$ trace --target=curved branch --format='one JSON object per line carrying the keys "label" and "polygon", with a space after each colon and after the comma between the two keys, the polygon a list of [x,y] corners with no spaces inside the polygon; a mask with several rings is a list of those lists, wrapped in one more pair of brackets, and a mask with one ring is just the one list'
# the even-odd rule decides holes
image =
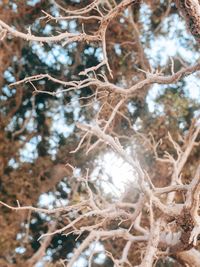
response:
{"label": "curved branch", "polygon": [[190,250],[177,253],[177,259],[184,263],[185,265],[185,263],[190,267],[199,267],[200,265],[200,252],[193,248]]}
{"label": "curved branch", "polygon": [[198,0],[176,0],[176,5],[181,14],[184,18],[185,19],[189,29],[192,34],[199,43],[200,41],[200,4]]}
{"label": "curved branch", "polygon": [[[160,74],[156,73],[155,74],[149,73],[146,74],[147,78],[143,80],[128,88],[123,88],[107,81],[101,81],[96,78],[88,78],[82,81],[68,81],[70,82],[60,80],[53,77],[47,74],[41,74],[28,77],[24,78],[25,79],[10,84],[9,86],[15,86],[24,83],[39,80],[46,78],[56,83],[58,83],[64,86],[69,86],[69,88],[61,90],[63,91],[61,92],[66,92],[71,90],[80,89],[90,86],[95,86],[100,89],[101,88],[107,89],[109,91],[113,92],[129,97],[133,95],[136,91],[141,89],[145,86],[150,85],[155,83],[162,84],[171,84],[177,82],[182,79],[182,78],[200,70],[200,62],[196,63],[198,64],[184,68],[173,74],[172,75],[164,76]],[[44,93],[48,94],[53,95],[59,94],[61,91],[54,92],[42,91],[37,90],[36,93]]]}
{"label": "curved branch", "polygon": [[101,40],[99,36],[97,35],[90,35],[83,33],[68,33],[70,32],[60,33],[59,35],[47,37],[43,36],[36,36],[30,33],[30,32],[26,34],[14,29],[1,20],[0,21],[0,25],[3,29],[8,31],[11,34],[16,37],[18,37],[27,41],[33,41],[45,43],[54,42],[65,41],[65,45],[66,44],[73,42],[88,41],[90,42],[95,41],[99,41]]}

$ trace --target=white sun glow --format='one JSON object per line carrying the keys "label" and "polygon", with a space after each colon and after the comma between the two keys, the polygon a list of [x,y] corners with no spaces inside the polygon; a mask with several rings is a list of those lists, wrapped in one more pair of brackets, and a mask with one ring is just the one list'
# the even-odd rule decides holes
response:
{"label": "white sun glow", "polygon": [[99,182],[105,193],[109,193],[115,197],[120,197],[121,195],[126,189],[129,185],[134,183],[136,187],[137,185],[137,175],[135,170],[126,162],[115,153],[116,152],[109,151],[98,158],[97,162],[98,166],[93,172],[92,174],[92,178]]}

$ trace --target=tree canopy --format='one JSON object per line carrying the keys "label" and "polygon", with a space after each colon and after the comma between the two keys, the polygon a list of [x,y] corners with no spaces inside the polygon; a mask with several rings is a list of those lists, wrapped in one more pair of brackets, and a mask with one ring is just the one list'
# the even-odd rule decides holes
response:
{"label": "tree canopy", "polygon": [[199,212],[200,182],[200,95],[199,84],[200,2],[196,0],[143,0],[59,0],[55,1],[33,0],[1,0],[0,5],[0,105],[1,109],[0,124],[0,266],[7,267],[35,266],[102,267],[125,267],[129,266],[152,267],[200,266],[200,216]]}

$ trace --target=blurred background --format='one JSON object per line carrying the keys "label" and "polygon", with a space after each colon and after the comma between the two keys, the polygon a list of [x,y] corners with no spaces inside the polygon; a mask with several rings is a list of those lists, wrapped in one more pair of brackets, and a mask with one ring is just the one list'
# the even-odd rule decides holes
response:
{"label": "blurred background", "polygon": [[[27,42],[9,35],[0,42],[0,106],[1,110],[0,123],[0,200],[12,206],[17,206],[17,201],[23,206],[30,205],[49,209],[78,203],[87,196],[86,188],[79,179],[89,168],[89,184],[94,193],[97,188],[108,202],[112,202],[123,197],[129,187],[137,191],[137,180],[129,166],[107,147],[102,142],[87,154],[90,145],[96,143],[96,138],[91,136],[85,139],[77,153],[69,153],[76,149],[84,133],[76,128],[75,123],[92,123],[97,118],[107,121],[120,98],[100,91],[95,94],[95,88],[89,87],[64,93],[61,85],[45,79],[10,87],[9,84],[33,75],[47,73],[56,78],[67,81],[85,79],[85,75],[79,76],[80,72],[101,62],[103,57],[101,44],[97,43],[72,43],[63,46],[62,43],[49,43]],[[195,64],[199,56],[198,46],[178,12],[172,1],[145,0],[142,4],[136,4],[110,22],[106,35],[107,53],[113,79],[109,76],[105,67],[98,69],[97,74],[105,74],[112,83],[127,88],[145,78],[145,72],[150,69],[160,70],[166,75],[171,75],[172,67],[175,72],[188,65]],[[117,136],[129,154],[138,157],[142,165],[149,172],[156,186],[168,185],[168,167],[155,161],[150,140],[158,141],[162,138],[163,142],[158,149],[158,153],[161,157],[165,150],[175,153],[167,138],[168,130],[178,143],[182,144],[183,140],[181,136],[185,136],[194,119],[200,112],[200,77],[196,74],[192,74],[175,84],[146,86],[130,98],[120,109],[109,130],[109,134]],[[73,33],[81,32],[83,22],[85,32],[92,33],[98,29],[98,20],[47,20],[42,10],[55,17],[67,15],[61,7],[72,10],[85,7],[93,1],[88,0],[26,1],[1,0],[0,5],[0,19],[17,30],[26,33],[30,30],[32,34],[39,36],[49,36],[67,31]],[[39,237],[48,231],[48,222],[57,220],[57,227],[61,228],[69,222],[64,213],[58,216],[25,211],[12,211],[5,207],[0,206],[0,266],[25,266],[26,262],[40,247]],[[72,256],[74,248],[78,247],[88,234],[84,232],[82,236],[58,234],[53,236],[44,255],[35,266],[64,266],[62,260],[67,260]],[[81,257],[74,266],[81,267],[88,266],[88,259],[92,251],[96,251],[92,261],[92,267],[114,266],[112,260],[106,255],[105,250],[110,250],[117,254],[123,245],[118,242],[105,242],[93,244]],[[185,167],[182,178],[186,181],[195,168],[199,157],[198,150],[194,149],[190,157],[190,165]],[[101,3],[100,8],[103,13],[121,1],[106,0]],[[182,266],[173,259],[159,260],[156,266]],[[56,96],[40,93],[33,93],[35,88],[40,91],[59,92]],[[137,252],[132,259],[133,266],[139,262]],[[75,167],[74,172],[65,164],[69,164]],[[71,213],[71,220],[76,219],[76,214]],[[91,13],[95,15],[94,9]]]}

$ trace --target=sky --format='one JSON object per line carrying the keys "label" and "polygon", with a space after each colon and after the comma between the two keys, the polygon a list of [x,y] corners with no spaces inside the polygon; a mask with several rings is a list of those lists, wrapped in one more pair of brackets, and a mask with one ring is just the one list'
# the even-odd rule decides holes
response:
{"label": "sky", "polygon": [[[194,53],[182,42],[181,38],[173,38],[177,36],[177,32],[181,32],[183,39],[191,40],[193,39],[187,31],[184,22],[181,21],[177,15],[173,15],[170,20],[167,18],[163,21],[162,28],[163,32],[168,33],[164,36],[156,37],[152,37],[151,43],[149,48],[145,50],[152,66],[156,68],[159,65],[163,66],[174,56],[178,54],[190,64],[194,64],[199,57],[198,53]],[[137,187],[137,178],[136,173],[129,164],[125,162],[114,152],[109,151],[103,155],[99,155],[97,167],[92,173],[92,179],[96,179],[99,174],[99,168],[101,168],[101,174],[102,184],[106,193],[110,193],[118,198],[122,195],[126,188],[127,184],[132,183]],[[58,97],[58,105],[53,109],[47,115],[52,118],[52,125],[51,129],[52,135],[50,139],[52,158],[55,157],[57,150],[57,141],[55,132],[63,134],[66,139],[74,130],[75,125],[67,125],[65,122],[65,111],[71,110],[74,114],[75,121],[79,120],[80,109],[79,102],[75,95],[71,105],[71,106],[62,107],[59,103],[59,97],[60,99],[64,96],[61,93]],[[56,63],[56,61],[66,65],[70,64],[70,58],[64,48],[55,44],[50,52],[45,52],[42,46],[37,43],[32,43],[33,49],[43,61],[51,65]],[[200,86],[199,77],[196,75],[191,75],[185,78],[186,83],[185,90],[187,90],[189,97],[196,100],[200,100]],[[31,139],[20,152],[22,161],[33,161],[37,157],[37,153],[35,153],[37,145],[40,140],[40,136]],[[165,87],[161,85],[155,84],[152,87],[147,96],[147,101],[150,111],[153,112],[157,109],[161,108],[155,102],[155,100],[161,91],[163,91]],[[62,203],[56,201],[56,197],[51,191],[50,193],[41,195],[39,201],[40,206],[52,208],[53,206],[66,205],[67,201]],[[8,70],[4,74],[5,78],[11,82],[13,82],[14,78]],[[80,258],[74,267],[83,267],[84,263],[84,258]],[[34,120],[30,120],[27,126],[31,131],[34,127]],[[51,34],[51,26],[45,26],[45,34]],[[143,11],[148,14],[148,6],[143,5]],[[66,22],[60,22],[62,29],[66,28]],[[102,59],[102,50],[99,48],[98,56]],[[96,250],[102,249],[99,244],[96,244]],[[31,6],[39,1],[29,1]],[[23,253],[23,248],[17,248],[19,253]],[[15,162],[11,160],[10,165],[15,167]],[[171,27],[171,21],[175,23],[176,27]],[[42,267],[44,263],[38,263],[37,267]],[[130,143],[130,147],[134,149],[134,143]],[[74,26],[73,22],[71,22],[71,29],[73,30]],[[120,48],[116,47],[118,53],[120,53]],[[47,252],[46,259],[51,256]],[[109,182],[109,180],[112,180],[113,184]],[[64,190],[69,190],[66,186]],[[86,253],[90,253],[90,248]],[[148,15],[146,18],[142,18],[148,20]],[[12,124],[8,127],[12,128]],[[8,91],[8,88],[3,89]]]}
{"label": "sky", "polygon": [[[191,64],[194,64],[198,58],[198,54],[192,51],[182,42],[181,38],[173,38],[181,32],[183,38],[190,40],[194,38],[186,31],[184,22],[175,14],[170,19],[166,18],[162,24],[162,31],[167,34],[163,36],[152,37],[151,43],[149,48],[145,50],[145,52],[152,66],[156,68],[159,65],[163,66],[167,63],[169,59],[178,54],[187,62]],[[55,135],[53,135],[54,132],[61,133],[67,138],[74,130],[75,125],[66,125],[64,112],[71,110],[74,114],[75,122],[79,119],[80,108],[77,96],[75,95],[70,107],[68,106],[63,108],[61,104],[59,108],[59,98],[63,98],[61,93],[58,97],[58,105],[47,114],[52,120],[52,138],[50,138],[50,142],[52,157],[55,157],[57,150],[57,140]],[[113,152],[111,153],[107,153],[102,157],[99,160],[104,167],[105,172],[113,178],[113,182],[117,190],[115,190],[118,195],[117,191],[122,191],[129,179],[135,179],[127,163],[125,163]],[[56,61],[66,65],[70,64],[70,58],[65,49],[60,46],[55,44],[50,52],[45,52],[42,46],[38,43],[33,43],[33,49],[43,61],[51,65],[56,63]],[[200,89],[199,76],[191,75],[185,78],[186,83],[185,90],[187,90],[189,97],[197,100],[200,99]],[[162,85],[154,84],[148,94],[147,101],[150,111],[153,112],[157,109],[162,109],[162,107],[155,103],[155,100],[161,91],[162,93],[165,87]],[[21,151],[21,156],[22,160],[27,161],[28,159],[28,155],[32,155],[33,158],[29,160],[33,160],[38,157],[34,152],[38,142],[40,141],[40,136],[34,137],[25,146]],[[147,14],[142,19],[148,20],[148,14],[150,14],[147,5],[143,5],[143,12]],[[45,28],[45,34],[51,34],[51,26],[47,25]],[[9,72],[5,72],[5,75],[13,82],[13,78]],[[33,128],[34,126],[32,120],[27,127]],[[172,21],[176,22],[176,27],[170,27]],[[62,22],[60,27],[66,28],[66,24]],[[71,29],[74,30],[74,22],[71,22]],[[99,57],[101,58],[102,51],[99,49]],[[106,191],[110,189],[105,188]],[[118,47],[119,52],[120,52],[120,48]]]}

